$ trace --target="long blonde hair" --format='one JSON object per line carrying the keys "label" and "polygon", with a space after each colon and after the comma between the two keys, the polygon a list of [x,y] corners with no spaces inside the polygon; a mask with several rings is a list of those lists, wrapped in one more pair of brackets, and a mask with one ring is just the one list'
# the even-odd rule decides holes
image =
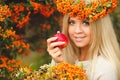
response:
{"label": "long blonde hair", "polygon": [[[94,69],[95,63],[96,65],[96,60],[98,56],[98,55],[102,55],[103,57],[114,65],[115,65],[118,76],[118,80],[120,80],[120,76],[119,78],[120,72],[120,50],[117,40],[112,24],[110,18],[108,14],[106,17],[105,15],[105,17],[98,20],[92,23],[91,24],[92,39],[90,48],[89,49],[89,57],[91,61],[91,72],[92,72],[91,76],[93,77]],[[69,16],[67,15],[65,15],[63,21],[63,25],[62,32],[67,35],[69,39],[69,43],[67,47],[64,50],[63,48],[64,57],[64,61],[68,62],[72,64],[75,64],[75,60],[77,59],[78,48],[73,44],[69,37],[68,30],[68,24]]]}
{"label": "long blonde hair", "polygon": [[91,24],[92,28],[92,37],[93,35],[92,43],[89,50],[90,52],[90,57],[92,60],[92,66],[93,66],[91,70],[92,70],[91,72],[95,71],[94,70],[94,65],[98,55],[102,55],[103,57],[114,65],[115,65],[118,76],[118,80],[120,80],[120,76],[119,78],[120,72],[120,50],[118,42],[113,28],[109,15],[105,16],[104,18],[102,18]]}

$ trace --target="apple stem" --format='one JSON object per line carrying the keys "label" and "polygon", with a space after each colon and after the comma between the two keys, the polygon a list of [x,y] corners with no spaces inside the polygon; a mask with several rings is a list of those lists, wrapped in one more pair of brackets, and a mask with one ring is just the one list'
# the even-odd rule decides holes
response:
{"label": "apple stem", "polygon": [[57,31],[57,33],[60,33],[60,31]]}

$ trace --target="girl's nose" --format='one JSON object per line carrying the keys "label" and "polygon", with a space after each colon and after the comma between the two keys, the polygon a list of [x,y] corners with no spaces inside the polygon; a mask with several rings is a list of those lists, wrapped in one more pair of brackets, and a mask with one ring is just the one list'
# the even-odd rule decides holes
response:
{"label": "girl's nose", "polygon": [[77,26],[76,24],[75,31],[76,33],[80,33],[83,32],[82,26],[79,24]]}

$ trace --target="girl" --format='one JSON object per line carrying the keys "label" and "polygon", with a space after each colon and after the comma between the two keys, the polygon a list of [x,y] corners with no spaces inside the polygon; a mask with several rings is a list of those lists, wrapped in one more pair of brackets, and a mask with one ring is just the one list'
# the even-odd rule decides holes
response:
{"label": "girl", "polygon": [[[84,10],[84,16],[81,14],[79,14],[83,12],[80,10],[80,6],[86,8],[84,4],[84,3],[88,5],[102,4],[106,2],[106,3],[111,0],[102,0],[98,2],[93,2],[90,0],[85,0],[85,2],[78,0],[71,2],[73,0],[58,0],[57,2],[57,6],[59,11],[65,14],[63,21],[63,24],[62,33],[66,34],[69,40],[69,43],[67,47],[61,50],[59,47],[55,47],[64,44],[64,42],[52,42],[58,38],[56,37],[52,37],[47,40],[47,44],[48,48],[47,50],[51,56],[53,60],[52,59],[52,64],[54,65],[57,63],[65,61],[71,64],[81,65],[79,64],[83,63],[83,66],[86,71],[88,79],[89,80],[120,80],[120,76],[119,78],[120,72],[120,49],[117,41],[116,36],[114,32],[110,18],[108,14],[101,13],[103,11],[101,10],[98,16],[98,14],[99,13],[94,14],[93,16],[93,11],[90,12],[88,17]],[[89,6],[89,8],[93,10],[95,6]],[[63,11],[59,9],[65,9],[70,10],[65,12],[65,10]],[[111,4],[111,8],[108,8],[112,10],[113,10],[113,6]],[[59,3],[63,4],[61,3],[64,2],[64,3],[61,7]],[[79,7],[78,9],[74,8],[74,6]],[[106,9],[106,13],[108,13],[111,11],[107,11]],[[69,6],[69,8],[64,7],[66,6]],[[114,2],[110,1],[113,3],[116,3]],[[99,6],[97,6],[96,11],[98,7]],[[102,14],[102,18],[100,15]],[[92,18],[90,17],[92,14]],[[96,19],[96,15],[99,17],[97,17]],[[72,7],[72,8],[70,7],[71,5]],[[65,8],[60,8],[63,7]],[[76,9],[75,11],[73,10]],[[95,9],[94,12],[95,13]]]}

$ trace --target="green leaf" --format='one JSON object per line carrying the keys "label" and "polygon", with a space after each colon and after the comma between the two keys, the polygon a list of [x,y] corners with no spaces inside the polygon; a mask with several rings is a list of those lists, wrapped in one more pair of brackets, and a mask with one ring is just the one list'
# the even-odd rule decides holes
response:
{"label": "green leaf", "polygon": [[83,68],[83,63],[81,62],[79,66],[81,68]]}

